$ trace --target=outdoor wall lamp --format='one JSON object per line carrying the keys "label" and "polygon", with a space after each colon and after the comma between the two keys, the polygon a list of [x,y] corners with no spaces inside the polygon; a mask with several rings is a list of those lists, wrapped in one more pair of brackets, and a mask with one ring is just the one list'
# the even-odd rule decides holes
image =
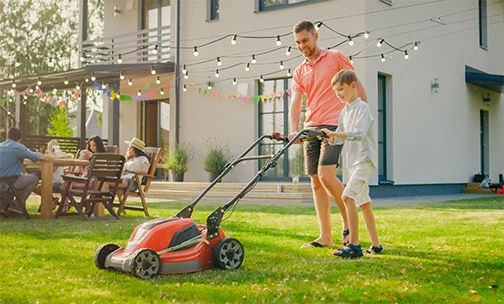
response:
{"label": "outdoor wall lamp", "polygon": [[431,83],[431,91],[434,93],[438,93],[439,91],[439,80],[438,78],[434,78],[432,82]]}
{"label": "outdoor wall lamp", "polygon": [[121,10],[120,10],[118,5],[114,5],[114,17],[118,17],[119,15],[120,13],[121,15]]}
{"label": "outdoor wall lamp", "polygon": [[487,93],[483,98],[483,102],[486,103],[490,103],[491,99],[490,96],[491,95]]}

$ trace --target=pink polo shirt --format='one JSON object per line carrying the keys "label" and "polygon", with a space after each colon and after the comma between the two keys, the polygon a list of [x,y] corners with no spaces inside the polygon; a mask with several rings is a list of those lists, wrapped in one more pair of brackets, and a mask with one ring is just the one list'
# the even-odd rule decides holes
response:
{"label": "pink polo shirt", "polygon": [[292,90],[301,94],[306,93],[308,98],[307,104],[306,119],[303,126],[307,127],[325,125],[338,125],[339,115],[345,104],[338,99],[331,86],[331,81],[335,74],[342,69],[354,69],[351,63],[343,53],[335,50],[326,50],[322,49],[320,55],[313,64],[309,64],[306,60],[296,68],[293,77]]}

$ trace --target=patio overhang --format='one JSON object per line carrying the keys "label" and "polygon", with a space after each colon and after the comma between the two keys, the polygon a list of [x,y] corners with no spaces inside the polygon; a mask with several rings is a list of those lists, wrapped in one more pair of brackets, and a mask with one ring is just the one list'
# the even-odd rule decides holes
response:
{"label": "patio overhang", "polygon": [[[89,65],[85,67],[77,69],[40,75],[25,76],[13,79],[12,78],[0,80],[0,90],[10,90],[14,79],[16,84],[15,90],[21,92],[30,87],[36,87],[38,78],[42,83],[40,87],[42,91],[57,89],[74,89],[78,83],[82,88],[92,87],[94,83],[90,80],[94,73],[97,82],[106,83],[119,82],[121,70],[130,77],[146,75],[150,75],[152,66],[156,69],[157,74],[165,74],[174,72],[174,63],[144,63],[104,65]],[[68,84],[64,84],[65,77],[68,81]],[[90,81],[85,82],[86,76]]]}
{"label": "patio overhang", "polygon": [[465,79],[466,83],[469,83],[490,90],[500,93],[504,93],[504,75],[489,74],[466,65],[465,68]]}

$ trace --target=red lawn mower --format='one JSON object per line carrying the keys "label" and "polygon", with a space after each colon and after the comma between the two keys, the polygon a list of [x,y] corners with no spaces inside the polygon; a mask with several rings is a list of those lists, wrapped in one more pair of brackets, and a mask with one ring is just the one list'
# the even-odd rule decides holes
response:
{"label": "red lawn mower", "polygon": [[[215,267],[222,269],[236,269],[240,267],[244,258],[244,250],[242,245],[237,239],[226,237],[220,227],[224,214],[249,192],[250,192],[268,169],[276,166],[276,162],[292,144],[298,140],[310,140],[326,134],[312,129],[304,129],[289,142],[288,138],[276,132],[271,135],[264,135],[259,138],[237,158],[227,165],[225,169],[192,203],[184,208],[175,216],[168,218],[153,219],[136,227],[124,249],[115,244],[108,243],[101,246],[97,249],[94,259],[96,266],[100,269],[113,269],[129,273],[136,277],[143,279],[151,279],[160,274],[170,274],[192,272]],[[266,163],[250,182],[232,199],[225,205],[217,208],[207,219],[206,225],[196,223],[190,218],[195,207],[205,194],[240,162],[248,160],[259,160],[267,159]],[[287,143],[275,155],[245,156],[264,139],[268,139]]]}

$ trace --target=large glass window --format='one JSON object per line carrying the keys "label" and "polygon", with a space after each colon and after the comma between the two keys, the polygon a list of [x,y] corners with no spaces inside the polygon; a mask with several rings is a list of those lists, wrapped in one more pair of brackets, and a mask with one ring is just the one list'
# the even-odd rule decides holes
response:
{"label": "large glass window", "polygon": [[487,0],[479,0],[479,39],[480,47],[487,49],[488,47],[487,26]]}
{"label": "large glass window", "polygon": [[207,20],[218,20],[219,18],[219,0],[207,0]]}
{"label": "large glass window", "polygon": [[[285,134],[289,134],[289,117],[288,117],[290,101],[290,96],[285,91],[291,87],[291,78],[276,79],[266,80],[259,85],[259,95],[270,96],[275,93],[275,99],[270,98],[259,103],[258,109],[259,111],[259,136],[266,134],[270,134],[273,132],[279,132]],[[303,150],[301,145],[292,145],[289,149],[277,162],[277,166],[267,171],[263,179],[266,180],[290,180],[293,175],[297,175],[301,177],[305,177],[304,170],[304,159]],[[259,151],[261,155],[273,155],[283,147],[283,143],[278,143],[263,141],[259,146]],[[304,96],[300,122],[301,128],[305,118],[305,113],[306,99]],[[264,166],[264,161],[260,161],[260,167]]]}
{"label": "large glass window", "polygon": [[304,3],[312,2],[325,1],[323,0],[257,0],[258,2],[257,6],[259,11],[263,11],[267,10],[276,9],[287,7],[292,5],[296,5]]}
{"label": "large glass window", "polygon": [[170,35],[171,15],[171,0],[143,0],[142,5],[142,29],[145,30],[160,29],[157,31],[150,31],[146,34],[147,38],[144,44],[149,46],[150,50],[156,45],[158,45],[158,52],[156,55],[152,55],[152,53],[146,52],[146,54],[150,54],[146,60],[152,61],[159,60],[169,60],[170,40],[165,38]]}

